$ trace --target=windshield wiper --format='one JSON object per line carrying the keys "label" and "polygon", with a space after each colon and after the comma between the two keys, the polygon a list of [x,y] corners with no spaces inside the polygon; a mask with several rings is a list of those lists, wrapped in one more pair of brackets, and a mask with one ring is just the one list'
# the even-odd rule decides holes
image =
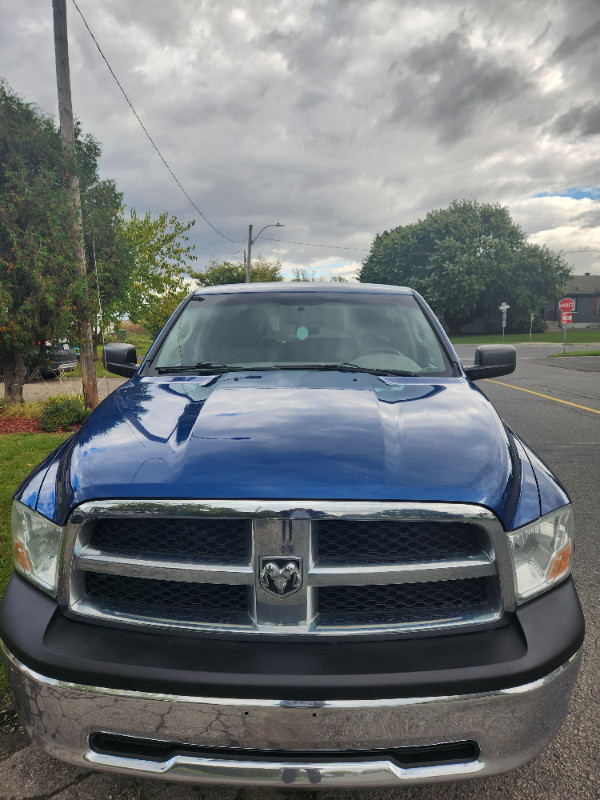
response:
{"label": "windshield wiper", "polygon": [[242,368],[238,367],[233,367],[218,361],[207,361],[205,362],[198,362],[193,365],[176,365],[156,367],[156,372],[160,374],[167,374],[191,371],[203,371],[207,370],[212,373],[230,371]]}
{"label": "windshield wiper", "polygon": [[418,374],[411,371],[405,370],[374,368],[365,367],[357,365],[351,362],[345,362],[338,364],[326,365],[326,369],[332,369],[349,370],[364,373],[387,376],[414,377]]}
{"label": "windshield wiper", "polygon": [[280,365],[275,366],[274,369],[291,370],[303,370],[301,369],[320,371],[350,371],[378,375],[387,376],[416,377],[417,373],[403,370],[383,369],[363,367],[351,362],[344,362],[342,363],[320,364],[308,364]]}
{"label": "windshield wiper", "polygon": [[416,377],[417,373],[403,370],[383,369],[363,367],[350,362],[323,364],[305,364],[301,363],[293,364],[259,365],[232,366],[218,361],[208,361],[206,362],[199,362],[193,365],[177,365],[156,367],[156,373],[161,374],[172,374],[191,371],[212,374],[233,371],[266,371],[289,370],[338,371],[349,371],[384,376]]}

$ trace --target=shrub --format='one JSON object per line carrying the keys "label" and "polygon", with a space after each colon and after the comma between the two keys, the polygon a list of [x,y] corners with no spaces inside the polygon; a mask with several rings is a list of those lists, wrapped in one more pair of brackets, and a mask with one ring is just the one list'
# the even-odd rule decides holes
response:
{"label": "shrub", "polygon": [[148,330],[140,324],[133,323],[128,320],[122,320],[115,325],[115,330],[118,328],[125,330],[129,333],[132,334],[144,335],[149,336]]}
{"label": "shrub", "polygon": [[90,413],[85,407],[82,396],[71,397],[64,395],[58,395],[49,399],[44,405],[40,418],[40,425],[44,431],[50,432],[54,432],[60,429],[65,430],[72,430],[73,426],[82,424]]}

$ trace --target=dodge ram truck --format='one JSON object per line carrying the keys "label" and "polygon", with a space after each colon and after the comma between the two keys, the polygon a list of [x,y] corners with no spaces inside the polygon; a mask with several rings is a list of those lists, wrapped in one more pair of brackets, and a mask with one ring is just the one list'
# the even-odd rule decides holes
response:
{"label": "dodge ram truck", "polygon": [[581,657],[585,625],[572,579],[573,517],[570,500],[556,477],[500,418],[475,381],[513,372],[516,350],[504,345],[479,346],[472,366],[462,366],[441,325],[420,295],[407,288],[363,284],[273,283],[196,289],[177,309],[139,366],[131,344],[109,343],[103,353],[108,370],[130,379],[103,401],[82,426],[31,473],[14,494],[12,532],[15,569],[0,608],[0,634],[7,673],[22,722],[34,741],[51,754],[73,764],[137,776],[213,784],[306,788],[397,786],[489,776],[519,766],[544,749],[566,716]]}

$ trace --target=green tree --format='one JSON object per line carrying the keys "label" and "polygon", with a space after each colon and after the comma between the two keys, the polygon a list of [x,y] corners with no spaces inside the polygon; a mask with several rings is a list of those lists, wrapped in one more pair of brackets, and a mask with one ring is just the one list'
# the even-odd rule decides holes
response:
{"label": "green tree", "polygon": [[317,278],[315,275],[314,271],[310,271],[305,268],[294,267],[292,270],[292,275],[291,282],[316,282]]}
{"label": "green tree", "polygon": [[124,229],[123,194],[117,190],[114,180],[99,180],[98,161],[101,154],[100,144],[90,135],[82,137],[78,127],[76,133],[77,152],[81,194],[85,249],[89,277],[88,306],[90,310],[97,345],[101,332],[101,326],[106,328],[115,323],[119,317],[118,311],[122,298],[129,286],[135,265],[132,244]]}
{"label": "green tree", "polygon": [[310,271],[306,268],[294,267],[291,271],[292,273],[291,282],[320,282],[343,283],[349,283],[348,279],[340,275],[322,276],[324,275],[316,275],[314,271]]}
{"label": "green tree", "polygon": [[[117,191],[115,183],[111,180],[105,180],[92,185],[82,196],[82,207],[84,230],[84,238],[90,285],[89,305],[91,312],[97,323],[95,327],[97,336],[100,331],[100,326],[107,328],[119,318],[119,311],[124,293],[128,290],[134,269],[133,248],[123,228],[122,193]],[[102,311],[102,320],[98,317]]]}
{"label": "green tree", "polygon": [[527,243],[525,233],[512,219],[507,208],[496,204],[484,204],[466,200],[452,202],[448,208],[429,212],[423,220],[377,235],[359,274],[361,281],[411,286],[423,295],[454,333],[481,315],[498,315],[498,305],[506,300],[511,307],[509,322],[513,330],[525,330],[529,325],[529,316],[532,311],[538,315],[545,302],[555,296],[571,273],[570,267],[563,259],[546,248]]}
{"label": "green tree", "polygon": [[122,221],[123,230],[131,248],[133,259],[133,267],[120,303],[115,306],[115,314],[128,317],[132,322],[144,324],[148,322],[151,328],[156,330],[157,320],[166,313],[165,309],[174,303],[177,297],[184,297],[188,292],[186,276],[190,272],[189,263],[197,259],[193,252],[194,246],[189,244],[187,233],[194,224],[193,220],[186,223],[179,222],[177,218],[164,212],[153,218],[149,211],[141,218],[133,208],[129,216]]}
{"label": "green tree", "polygon": [[158,335],[169,318],[173,313],[179,304],[186,298],[189,293],[188,287],[177,290],[168,291],[161,295],[155,297],[152,302],[147,306],[143,320],[143,325],[154,338]]}
{"label": "green tree", "polygon": [[[244,283],[246,279],[245,265],[240,262],[235,263],[226,261],[220,263],[213,260],[203,272],[191,272],[191,278],[200,286],[205,286]],[[270,261],[259,255],[258,257],[252,260],[251,271],[251,282],[273,282],[284,280],[281,273],[282,265],[280,260]]]}
{"label": "green tree", "polygon": [[26,364],[39,340],[65,335],[72,320],[73,303],[84,288],[77,273],[74,255],[75,244],[70,234],[71,207],[62,183],[63,161],[60,138],[53,120],[38,108],[25,102],[4,83],[0,81],[0,362],[4,373],[6,404],[22,403]]}

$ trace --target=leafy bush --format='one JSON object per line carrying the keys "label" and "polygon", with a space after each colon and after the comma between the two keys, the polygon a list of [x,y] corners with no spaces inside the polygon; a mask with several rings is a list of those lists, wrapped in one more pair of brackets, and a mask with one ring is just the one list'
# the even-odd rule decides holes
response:
{"label": "leafy bush", "polygon": [[73,426],[82,424],[90,413],[85,407],[82,396],[73,397],[62,395],[56,395],[48,400],[44,405],[40,418],[40,425],[44,431],[50,432],[54,432],[60,429],[65,430],[72,430]]}
{"label": "leafy bush", "polygon": [[29,402],[17,405],[3,405],[0,398],[0,409],[5,417],[15,417],[38,421],[43,409],[43,402],[39,401],[29,403]]}
{"label": "leafy bush", "polygon": [[144,326],[140,324],[133,323],[128,320],[121,320],[114,326],[117,328],[126,330],[129,334],[133,334],[149,336],[148,330]]}

